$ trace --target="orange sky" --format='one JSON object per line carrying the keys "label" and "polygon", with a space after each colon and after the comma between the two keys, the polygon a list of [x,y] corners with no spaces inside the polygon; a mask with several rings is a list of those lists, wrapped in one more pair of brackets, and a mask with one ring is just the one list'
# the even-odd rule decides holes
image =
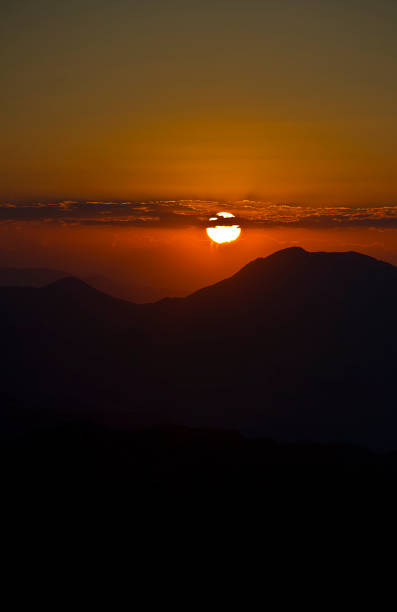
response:
{"label": "orange sky", "polygon": [[2,52],[0,60],[2,75],[0,166],[0,200],[77,199],[208,198],[300,202],[313,205],[326,204],[368,205],[397,201],[396,142],[397,131],[396,40],[397,4],[386,0],[371,1],[311,0],[204,0],[195,3],[178,0],[152,0],[148,2],[117,0],[70,0],[66,3],[38,0],[17,3],[5,0],[1,24]]}

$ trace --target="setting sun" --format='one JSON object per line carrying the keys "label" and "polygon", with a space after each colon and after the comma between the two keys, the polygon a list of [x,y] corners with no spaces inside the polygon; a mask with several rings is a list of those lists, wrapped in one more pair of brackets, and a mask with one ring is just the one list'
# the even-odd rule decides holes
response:
{"label": "setting sun", "polygon": [[212,225],[206,228],[207,235],[215,242],[219,244],[233,242],[241,235],[241,227],[237,224],[231,224],[230,219],[234,219],[235,217],[232,213],[224,212],[220,212],[215,216],[210,218],[209,220]]}

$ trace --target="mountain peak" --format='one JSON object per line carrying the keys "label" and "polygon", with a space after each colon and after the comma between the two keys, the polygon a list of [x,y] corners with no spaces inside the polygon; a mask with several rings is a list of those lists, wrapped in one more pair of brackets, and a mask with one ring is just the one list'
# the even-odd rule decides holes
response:
{"label": "mountain peak", "polygon": [[285,256],[292,257],[305,255],[309,255],[309,252],[304,249],[304,248],[297,246],[291,246],[293,247],[288,247],[277,251],[271,254],[269,257],[276,257]]}
{"label": "mountain peak", "polygon": [[275,252],[265,257],[258,257],[247,264],[234,276],[247,273],[252,274],[257,273],[265,267],[267,268],[271,265],[276,264],[281,266],[285,265],[289,266],[295,262],[301,261],[309,257],[313,253],[310,253],[301,247],[289,247]]}
{"label": "mountain peak", "polygon": [[76,277],[65,277],[43,287],[44,290],[54,292],[68,294],[78,294],[90,292],[97,292],[97,290],[92,287],[88,284],[80,279]]}
{"label": "mountain peak", "polygon": [[309,257],[311,253],[310,253],[301,247],[297,246],[289,247],[274,252],[266,257],[257,259],[250,263],[254,263],[257,261],[271,261],[290,262],[300,260],[303,258]]}

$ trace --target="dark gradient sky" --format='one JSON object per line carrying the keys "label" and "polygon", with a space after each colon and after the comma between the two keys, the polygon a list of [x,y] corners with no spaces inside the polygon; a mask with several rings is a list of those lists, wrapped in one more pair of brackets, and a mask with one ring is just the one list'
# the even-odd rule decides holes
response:
{"label": "dark gradient sky", "polygon": [[367,1],[226,0],[162,0],[134,1],[70,0],[66,2],[28,0],[18,3],[3,0],[0,24],[2,74],[0,163],[1,173],[0,197],[3,201],[51,199],[167,199],[194,198],[298,202],[312,206],[328,204],[361,206],[391,204],[397,200],[396,148],[397,124],[397,83],[395,78],[397,59],[397,3],[390,0]]}

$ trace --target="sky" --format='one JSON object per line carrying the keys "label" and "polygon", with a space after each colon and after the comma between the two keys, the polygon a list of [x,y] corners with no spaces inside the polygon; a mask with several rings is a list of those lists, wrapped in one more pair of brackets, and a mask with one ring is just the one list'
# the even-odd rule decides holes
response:
{"label": "sky", "polygon": [[[84,278],[100,274],[126,287],[136,284],[156,288],[156,295],[184,294],[231,275],[253,258],[296,244],[311,250],[357,250],[397,264],[397,36],[397,2],[390,0],[134,0],[2,1],[0,12],[0,64],[1,86],[0,115],[0,266],[56,268]],[[222,210],[234,212],[243,230],[235,244],[213,245],[204,231],[209,217]]]}
{"label": "sky", "polygon": [[83,200],[244,200],[322,206],[387,206],[397,202],[396,143],[397,129],[396,32],[397,4],[391,0],[275,0],[145,0],[69,0],[65,3],[46,0],[2,1],[0,28],[0,71],[2,75],[0,163],[0,198],[1,202]]}

